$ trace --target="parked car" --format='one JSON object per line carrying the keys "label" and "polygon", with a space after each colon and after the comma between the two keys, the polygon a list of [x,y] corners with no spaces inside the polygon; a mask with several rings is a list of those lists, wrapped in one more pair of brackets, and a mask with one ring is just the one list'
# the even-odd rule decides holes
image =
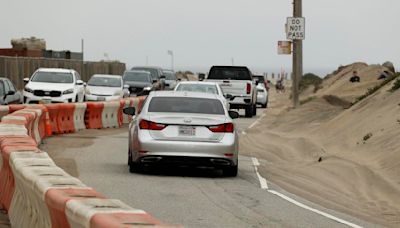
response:
{"label": "parked car", "polygon": [[[129,126],[128,161],[130,172],[135,172],[141,170],[145,165],[160,164],[178,164],[198,166],[209,166],[218,168],[222,168],[224,175],[229,176],[236,176],[238,171],[238,135],[232,119],[240,115],[234,111],[229,111],[224,107],[222,98],[214,94],[174,91],[152,91],[145,101],[142,108],[133,119]],[[130,115],[135,115],[135,107],[124,108],[124,113]]]}
{"label": "parked car", "polygon": [[177,80],[175,72],[171,70],[163,70],[163,73],[165,77],[165,90],[173,90],[175,87],[177,83]]}
{"label": "parked car", "polygon": [[0,77],[0,105],[16,104],[20,104],[23,102],[23,98],[22,94],[18,91],[16,89],[12,82],[7,78]]}
{"label": "parked car", "polygon": [[160,79],[164,77],[162,68],[160,67],[141,66],[137,66],[130,69],[133,70],[137,70],[150,72],[153,81],[155,80],[156,82],[154,88],[156,90],[161,90],[162,88],[162,86],[160,82]]}
{"label": "parked car", "polygon": [[252,74],[247,67],[231,66],[213,66],[211,68],[206,81],[211,81],[216,82],[220,85],[224,92],[232,96],[229,103],[231,109],[245,109],[245,117],[251,117],[256,115],[257,93],[257,82],[253,81]]}
{"label": "parked car", "polygon": [[84,83],[81,78],[78,72],[74,70],[70,69],[48,68],[41,68],[34,72],[31,78],[24,78],[24,82],[26,83],[23,94],[24,98],[24,103],[58,103],[79,102],[83,102],[84,98]]}
{"label": "parked car", "polygon": [[157,82],[157,80],[152,78],[151,73],[147,71],[137,70],[129,70],[131,71],[126,71],[123,76],[123,78],[124,84],[129,86],[129,88],[130,94],[141,95],[147,95],[150,91],[154,90]]}
{"label": "parked car", "polygon": [[85,101],[105,101],[118,100],[129,96],[128,86],[124,86],[123,80],[121,75],[116,75],[94,74],[89,80],[85,89]]}
{"label": "parked car", "polygon": [[229,102],[226,97],[227,96],[229,100],[230,96],[231,97],[230,95],[225,95],[224,97],[224,94],[221,88],[218,83],[214,82],[193,81],[187,81],[183,82],[179,82],[175,88],[175,91],[201,92],[219,95],[223,101],[225,106],[229,111],[230,107]]}

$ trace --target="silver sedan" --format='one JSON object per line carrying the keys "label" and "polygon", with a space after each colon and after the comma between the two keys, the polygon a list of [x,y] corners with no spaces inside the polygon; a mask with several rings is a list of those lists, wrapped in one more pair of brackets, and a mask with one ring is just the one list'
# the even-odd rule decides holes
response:
{"label": "silver sedan", "polygon": [[136,116],[134,108],[125,108],[124,113],[129,115],[135,115],[132,121],[129,126],[129,153],[128,163],[130,168],[130,172],[135,172],[141,170],[144,165],[149,165],[153,164],[203,166],[221,168],[225,176],[236,176],[238,171],[238,156],[239,148],[238,136],[232,119],[240,117],[238,113],[234,111],[228,111],[224,105],[221,96],[210,94],[191,92],[167,91],[156,91],[150,93]]}

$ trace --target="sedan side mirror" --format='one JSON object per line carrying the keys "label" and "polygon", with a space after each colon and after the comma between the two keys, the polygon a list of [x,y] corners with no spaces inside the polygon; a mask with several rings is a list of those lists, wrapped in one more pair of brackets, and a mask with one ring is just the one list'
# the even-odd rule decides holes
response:
{"label": "sedan side mirror", "polygon": [[23,79],[24,83],[28,83],[29,82],[29,78],[25,78]]}
{"label": "sedan side mirror", "polygon": [[157,83],[159,81],[157,79],[153,79],[152,81],[153,83]]}
{"label": "sedan side mirror", "polygon": [[123,111],[124,114],[134,116],[135,115],[135,111],[136,111],[134,107],[126,107],[128,108],[124,108]]}
{"label": "sedan side mirror", "polygon": [[10,96],[15,94],[15,91],[10,91],[12,90],[8,91],[9,92],[5,94],[3,99],[6,99],[7,96]]}
{"label": "sedan side mirror", "polygon": [[81,80],[77,80],[76,83],[76,85],[84,85],[84,82]]}
{"label": "sedan side mirror", "polygon": [[259,80],[255,80],[255,85],[258,85],[259,84]]}
{"label": "sedan side mirror", "polygon": [[234,111],[230,111],[232,110],[228,111],[229,115],[232,119],[236,119],[240,117],[238,116],[240,116],[238,112]]}

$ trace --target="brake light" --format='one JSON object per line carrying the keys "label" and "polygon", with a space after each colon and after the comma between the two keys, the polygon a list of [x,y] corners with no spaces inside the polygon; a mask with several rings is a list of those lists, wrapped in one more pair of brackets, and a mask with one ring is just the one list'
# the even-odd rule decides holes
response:
{"label": "brake light", "polygon": [[209,126],[208,128],[211,132],[218,133],[233,133],[234,129],[234,127],[233,123],[224,123],[226,124],[222,124],[213,126]]}
{"label": "brake light", "polygon": [[249,83],[247,83],[246,90],[247,94],[250,94],[251,92],[251,84]]}
{"label": "brake light", "polygon": [[163,130],[167,125],[157,123],[149,121],[142,119],[139,123],[139,127],[140,129],[155,130]]}

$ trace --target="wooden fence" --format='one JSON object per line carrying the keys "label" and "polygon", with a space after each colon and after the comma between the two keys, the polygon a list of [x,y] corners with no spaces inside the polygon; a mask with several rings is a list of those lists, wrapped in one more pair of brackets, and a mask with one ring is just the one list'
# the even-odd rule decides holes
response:
{"label": "wooden fence", "polygon": [[10,79],[18,89],[23,89],[24,85],[23,78],[28,78],[39,68],[60,68],[73,69],[77,71],[81,76],[83,81],[87,82],[93,74],[109,74],[122,75],[126,68],[125,63],[115,62],[89,62],[76,60],[56,59],[35,58],[23,57],[10,57],[0,56],[0,77],[5,77]]}

